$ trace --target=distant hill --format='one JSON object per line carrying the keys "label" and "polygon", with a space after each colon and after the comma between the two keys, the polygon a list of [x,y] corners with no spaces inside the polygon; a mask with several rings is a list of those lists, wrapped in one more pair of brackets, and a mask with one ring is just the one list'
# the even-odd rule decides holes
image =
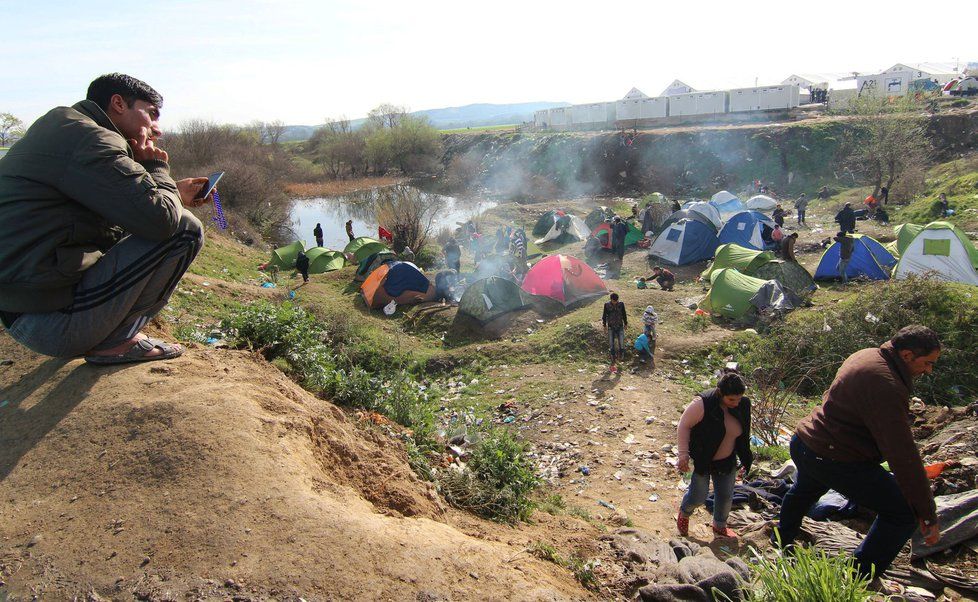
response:
{"label": "distant hill", "polygon": [[[526,103],[498,104],[482,103],[463,106],[414,111],[412,115],[426,116],[434,127],[441,129],[449,129],[484,126],[514,124],[532,121],[534,111],[556,107],[571,106],[568,102],[528,102]],[[307,140],[319,126],[305,125],[288,125],[282,137],[282,142]],[[352,127],[358,127],[364,123],[365,119],[351,120]]]}

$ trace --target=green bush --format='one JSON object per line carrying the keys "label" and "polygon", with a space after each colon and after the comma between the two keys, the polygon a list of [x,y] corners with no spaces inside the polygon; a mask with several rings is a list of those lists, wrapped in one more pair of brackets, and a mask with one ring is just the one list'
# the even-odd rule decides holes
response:
{"label": "green bush", "polygon": [[921,324],[936,330],[942,342],[942,356],[932,374],[918,379],[915,384],[915,393],[931,403],[960,404],[974,399],[978,393],[978,334],[978,296],[973,288],[924,278],[914,277],[904,280],[873,284],[850,299],[816,313],[795,314],[786,322],[773,325],[765,337],[755,337],[740,359],[748,373],[756,369],[766,369],[772,365],[781,366],[784,373],[777,376],[785,383],[803,379],[798,393],[818,396],[830,385],[841,362],[858,349],[878,346],[890,339],[901,327],[912,324]]}
{"label": "green bush", "polygon": [[855,567],[853,557],[846,555],[830,555],[823,551],[811,548],[798,547],[791,556],[779,554],[773,558],[767,558],[753,548],[754,561],[751,565],[754,575],[751,585],[743,590],[747,600],[754,602],[863,602],[873,597],[868,587],[869,579],[860,576]]}
{"label": "green bush", "polygon": [[540,484],[526,452],[526,446],[505,429],[498,429],[485,434],[475,446],[465,471],[447,470],[438,480],[446,500],[456,506],[493,520],[512,522],[527,519],[535,506],[529,495]]}

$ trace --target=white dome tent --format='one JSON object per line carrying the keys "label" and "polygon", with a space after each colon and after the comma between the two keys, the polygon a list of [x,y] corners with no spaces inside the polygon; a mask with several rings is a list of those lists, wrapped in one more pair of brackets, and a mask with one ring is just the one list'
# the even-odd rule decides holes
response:
{"label": "white dome tent", "polygon": [[932,222],[923,228],[913,239],[901,255],[900,259],[894,269],[893,278],[902,279],[914,274],[934,277],[942,280],[978,286],[978,273],[975,268],[978,263],[978,252],[965,234],[948,222]]}

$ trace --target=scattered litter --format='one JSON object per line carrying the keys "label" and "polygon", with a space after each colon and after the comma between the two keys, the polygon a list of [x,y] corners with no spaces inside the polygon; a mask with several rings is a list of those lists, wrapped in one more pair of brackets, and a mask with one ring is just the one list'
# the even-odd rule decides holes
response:
{"label": "scattered litter", "polygon": [[600,505],[613,511],[615,511],[616,507],[612,504],[599,499],[597,502]]}
{"label": "scattered litter", "polygon": [[870,312],[867,312],[866,316],[864,318],[866,322],[874,324],[878,324],[880,322],[880,318],[879,318]]}
{"label": "scattered litter", "polygon": [[623,471],[619,470],[614,473],[613,474],[613,478],[616,480],[621,481],[621,479],[623,475]]}
{"label": "scattered litter", "polygon": [[635,443],[635,438],[634,434],[629,434],[625,437],[624,442],[627,446],[628,445]]}
{"label": "scattered litter", "polygon": [[590,470],[588,466],[584,465],[581,465],[578,470],[582,473],[581,474],[585,476],[589,476],[590,474]]}
{"label": "scattered litter", "polygon": [[14,361],[10,359],[2,359],[4,360],[0,360],[0,366],[8,366],[13,365]]}
{"label": "scattered litter", "polygon": [[656,494],[653,494],[649,496],[648,501],[653,502],[657,502],[659,498],[660,497]]}
{"label": "scattered litter", "polygon": [[9,401],[10,400],[3,400],[1,401],[0,402],[0,408],[2,408],[8,405]]}
{"label": "scattered litter", "polygon": [[277,285],[273,282],[265,282],[261,284],[262,289],[263,288],[276,288]]}
{"label": "scattered litter", "polygon": [[508,415],[503,421],[503,422],[508,424],[514,422],[516,417],[512,415]]}

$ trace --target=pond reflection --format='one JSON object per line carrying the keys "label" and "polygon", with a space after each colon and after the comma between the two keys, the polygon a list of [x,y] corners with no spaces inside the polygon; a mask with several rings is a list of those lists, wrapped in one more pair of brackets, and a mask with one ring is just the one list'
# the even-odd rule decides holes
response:
{"label": "pond reflection", "polygon": [[431,208],[433,213],[431,236],[444,227],[454,228],[482,212],[496,206],[496,202],[485,200],[453,197],[427,192],[411,185],[400,184],[391,186],[363,190],[335,196],[293,200],[291,210],[291,231],[283,242],[299,239],[305,241],[307,247],[315,245],[313,229],[320,222],[324,235],[324,246],[331,249],[342,250],[349,241],[345,228],[346,221],[352,219],[354,235],[377,238],[378,234],[377,208],[395,196],[406,195],[419,200]]}

